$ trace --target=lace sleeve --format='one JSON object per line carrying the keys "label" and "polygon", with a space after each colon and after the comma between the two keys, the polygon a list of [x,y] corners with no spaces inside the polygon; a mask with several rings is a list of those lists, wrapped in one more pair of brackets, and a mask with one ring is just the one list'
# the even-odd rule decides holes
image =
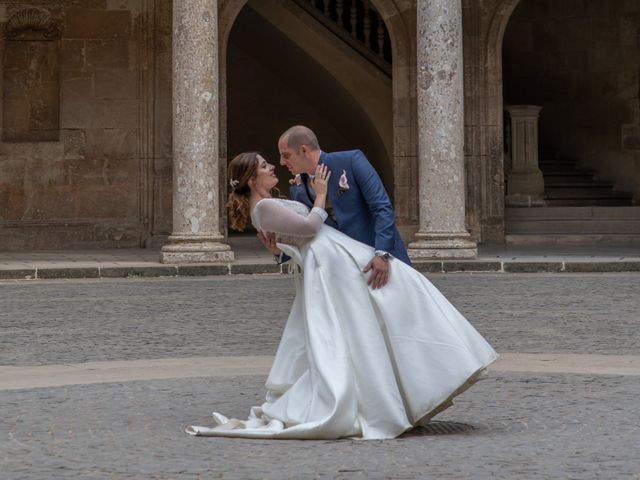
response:
{"label": "lace sleeve", "polygon": [[257,203],[254,209],[254,215],[258,224],[257,227],[266,232],[272,232],[282,235],[301,237],[314,237],[323,224],[327,217],[327,213],[323,210],[319,208],[313,208],[309,214],[305,216],[295,212],[276,200],[272,199],[264,199]]}

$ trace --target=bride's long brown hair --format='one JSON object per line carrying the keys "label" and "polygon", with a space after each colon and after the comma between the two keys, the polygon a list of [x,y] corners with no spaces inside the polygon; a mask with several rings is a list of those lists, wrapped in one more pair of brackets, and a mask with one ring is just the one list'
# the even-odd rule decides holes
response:
{"label": "bride's long brown hair", "polygon": [[228,165],[228,175],[230,192],[228,198],[227,206],[229,214],[230,226],[233,230],[243,231],[246,227],[250,214],[250,189],[248,183],[249,180],[256,177],[258,162],[258,152],[245,152],[236,156]]}

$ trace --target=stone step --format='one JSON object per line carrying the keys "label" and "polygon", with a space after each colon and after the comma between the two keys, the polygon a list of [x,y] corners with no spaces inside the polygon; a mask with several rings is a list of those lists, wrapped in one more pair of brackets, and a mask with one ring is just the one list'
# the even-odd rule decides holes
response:
{"label": "stone step", "polygon": [[510,220],[505,223],[505,229],[507,234],[635,234],[640,235],[640,220],[571,220],[563,219],[561,220]]}
{"label": "stone step", "polygon": [[573,169],[563,169],[544,171],[543,172],[544,175],[568,176],[573,175],[585,176],[594,177],[595,173],[593,170],[580,168]]}
{"label": "stone step", "polygon": [[576,164],[578,163],[573,160],[567,159],[539,159],[539,165],[541,168],[545,166],[557,166],[578,165]]}
{"label": "stone step", "polygon": [[545,169],[541,169],[543,176],[552,175],[589,175],[590,177],[594,177],[594,172],[587,170],[576,168],[549,168]]}
{"label": "stone step", "polygon": [[610,182],[597,180],[587,181],[583,179],[579,181],[571,181],[564,177],[564,181],[558,181],[552,182],[548,185],[544,184],[553,190],[565,188],[583,188],[587,189],[591,188],[602,189],[609,189],[613,190],[614,184]]}
{"label": "stone step", "polygon": [[616,207],[596,206],[560,207],[547,206],[543,207],[519,208],[505,208],[505,227],[507,243],[515,245],[523,245],[549,242],[550,244],[565,243],[570,244],[584,242],[588,244],[603,243],[609,241],[626,244],[640,238],[640,206],[630,206]]}
{"label": "stone step", "polygon": [[606,198],[617,199],[626,199],[631,200],[632,195],[625,192],[613,191],[610,185],[591,185],[569,186],[565,186],[545,185],[545,198],[552,199],[602,199]]}
{"label": "stone step", "polygon": [[508,234],[504,237],[507,245],[529,246],[534,245],[570,245],[581,246],[590,245],[623,246],[636,245],[640,244],[640,235],[630,234]]}
{"label": "stone step", "polygon": [[505,217],[506,221],[515,220],[583,220],[587,219],[600,220],[635,220],[640,221],[640,206],[609,207],[591,206],[585,206],[583,207],[529,207],[525,208],[515,207],[509,207],[505,209]]}
{"label": "stone step", "polygon": [[543,147],[539,147],[538,151],[540,156],[538,157],[547,159],[548,158],[560,158],[560,154],[558,150],[556,149]]}
{"label": "stone step", "polygon": [[[544,184],[548,186],[551,185],[556,185],[569,184],[573,185],[578,184],[583,184],[595,182],[603,183],[602,182],[593,180],[593,175],[588,173],[574,172],[561,172],[563,173],[544,174]],[[610,182],[609,185],[613,185]]]}
{"label": "stone step", "polygon": [[631,198],[626,197],[622,198],[608,197],[594,198],[590,197],[586,198],[580,198],[576,197],[574,198],[544,198],[545,205],[551,207],[558,207],[562,206],[569,207],[592,206],[617,206],[622,207],[631,205]]}

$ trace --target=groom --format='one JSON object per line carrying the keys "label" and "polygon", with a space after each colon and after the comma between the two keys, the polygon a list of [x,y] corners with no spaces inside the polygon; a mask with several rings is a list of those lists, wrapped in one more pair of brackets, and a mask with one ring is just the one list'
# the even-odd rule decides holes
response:
{"label": "groom", "polygon": [[[388,282],[390,271],[390,259],[395,258],[411,265],[407,252],[395,224],[394,213],[391,202],[377,173],[360,150],[326,153],[320,149],[316,136],[308,127],[298,125],[290,128],[281,135],[278,144],[281,165],[285,166],[297,178],[290,188],[290,198],[311,207],[315,198],[309,175],[313,173],[319,163],[327,166],[332,173],[329,182],[327,196],[327,211],[331,214],[326,223],[353,238],[375,248],[375,254],[364,270],[365,273],[372,271],[367,283],[375,289],[383,287]],[[266,247],[274,253],[274,236],[260,238]]]}

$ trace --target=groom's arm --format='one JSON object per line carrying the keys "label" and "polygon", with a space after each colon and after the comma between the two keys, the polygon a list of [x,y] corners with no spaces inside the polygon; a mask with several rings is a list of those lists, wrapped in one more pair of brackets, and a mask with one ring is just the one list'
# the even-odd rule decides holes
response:
{"label": "groom's arm", "polygon": [[379,176],[362,151],[357,150],[352,161],[353,174],[363,196],[366,205],[374,220],[375,240],[375,249],[388,252],[394,249],[395,231],[395,218],[392,204]]}
{"label": "groom's arm", "polygon": [[352,161],[353,173],[366,205],[373,217],[375,236],[374,243],[376,254],[364,268],[364,273],[372,271],[366,283],[374,289],[381,288],[388,284],[390,273],[390,266],[386,257],[378,256],[379,251],[388,252],[393,250],[394,244],[395,221],[393,209],[388,195],[378,174],[361,151],[357,150]]}

